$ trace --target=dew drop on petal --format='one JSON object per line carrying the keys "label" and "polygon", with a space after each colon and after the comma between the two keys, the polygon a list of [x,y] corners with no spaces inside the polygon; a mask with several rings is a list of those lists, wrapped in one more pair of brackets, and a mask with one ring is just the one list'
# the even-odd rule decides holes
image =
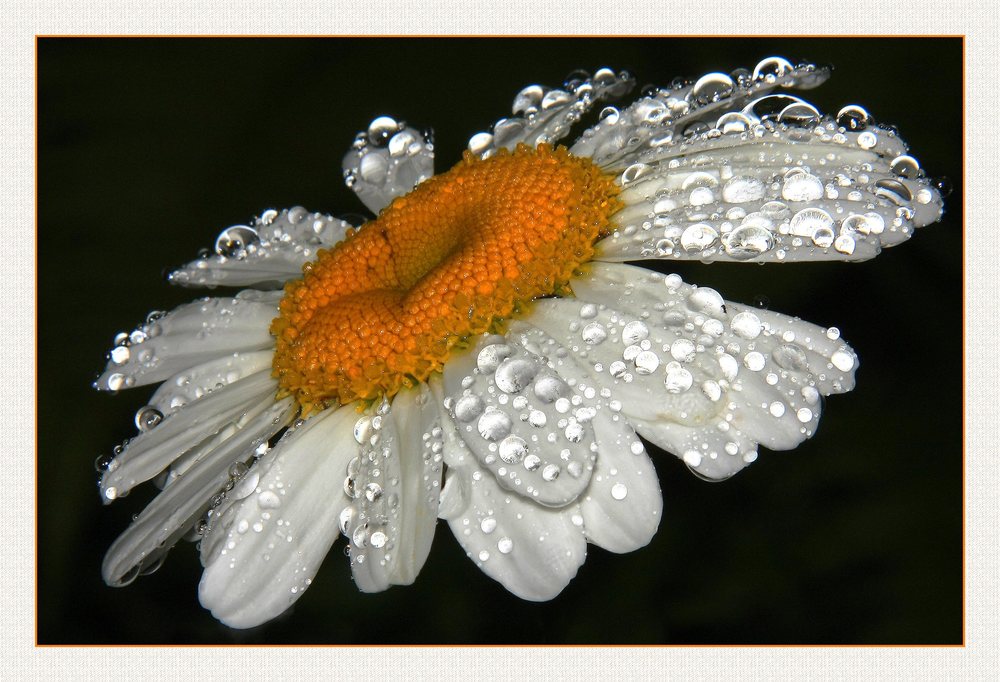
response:
{"label": "dew drop on petal", "polygon": [[611,487],[611,494],[614,499],[619,501],[625,499],[628,493],[627,486],[621,483],[617,483]]}

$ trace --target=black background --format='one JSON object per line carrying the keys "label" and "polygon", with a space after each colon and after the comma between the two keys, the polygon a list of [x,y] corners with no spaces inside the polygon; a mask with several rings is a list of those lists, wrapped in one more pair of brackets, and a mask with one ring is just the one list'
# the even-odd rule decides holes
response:
{"label": "black background", "polygon": [[[962,44],[960,39],[627,39],[40,39],[38,46],[38,641],[50,643],[956,643],[962,640],[962,115]],[[734,301],[758,301],[821,325],[836,325],[862,358],[855,392],[829,399],[817,435],[793,452],[768,453],[736,478],[717,485],[696,480],[676,458],[651,448],[665,498],[664,521],[650,546],[629,555],[614,556],[592,546],[576,579],[551,603],[521,602],[476,569],[441,522],[430,558],[415,585],[368,596],[356,590],[338,542],[307,594],[283,618],[249,632],[231,631],[197,605],[198,560],[192,544],[179,545],[160,571],[121,590],[104,586],[99,571],[102,554],[153,493],[148,485],[108,508],[99,502],[93,460],[133,433],[132,416],[152,389],[105,396],[90,390],[116,331],[129,330],[152,309],[168,309],[201,294],[165,285],[163,271],[190,259],[222,229],[271,207],[301,206],[340,215],[365,211],[341,181],[340,160],[357,130],[384,113],[436,130],[437,170],[453,165],[469,137],[508,113],[513,94],[530,82],[558,85],[571,70],[606,65],[631,70],[641,85],[752,65],[772,53],[836,66],[831,82],[803,95],[825,112],[856,102],[899,129],[928,173],[955,183],[944,220],[868,263],[767,266],[689,263],[672,266],[686,281],[712,286]]]}

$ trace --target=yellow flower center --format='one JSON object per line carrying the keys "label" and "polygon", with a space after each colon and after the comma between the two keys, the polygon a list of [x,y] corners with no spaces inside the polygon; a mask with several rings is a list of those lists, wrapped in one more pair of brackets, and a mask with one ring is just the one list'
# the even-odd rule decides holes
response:
{"label": "yellow flower center", "polygon": [[533,299],[563,291],[577,267],[591,258],[595,241],[608,233],[610,216],[620,207],[615,182],[588,159],[574,157],[564,148],[521,146],[511,153],[504,150],[483,161],[469,154],[451,170],[425,181],[407,195],[394,200],[380,216],[304,267],[303,278],[286,284],[279,315],[270,326],[277,343],[272,367],[280,385],[279,395],[293,395],[306,413],[331,403],[392,396],[402,388],[424,380],[443,367],[452,349],[474,335],[501,328],[503,321]]}

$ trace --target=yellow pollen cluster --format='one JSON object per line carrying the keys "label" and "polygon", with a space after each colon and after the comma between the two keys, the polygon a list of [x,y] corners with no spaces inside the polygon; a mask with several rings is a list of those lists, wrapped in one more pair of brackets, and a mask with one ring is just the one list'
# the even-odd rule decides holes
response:
{"label": "yellow pollen cluster", "polygon": [[451,350],[471,336],[498,329],[504,320],[533,299],[556,293],[566,286],[577,267],[591,258],[595,241],[608,233],[610,216],[621,206],[612,177],[601,172],[591,161],[544,145],[534,149],[521,145],[512,153],[502,150],[486,161],[469,154],[451,170],[424,182],[407,195],[396,199],[377,218],[305,266],[303,278],[287,284],[279,315],[270,325],[277,342],[273,365],[281,396],[293,395],[306,413],[329,404],[389,396],[441,370]]}

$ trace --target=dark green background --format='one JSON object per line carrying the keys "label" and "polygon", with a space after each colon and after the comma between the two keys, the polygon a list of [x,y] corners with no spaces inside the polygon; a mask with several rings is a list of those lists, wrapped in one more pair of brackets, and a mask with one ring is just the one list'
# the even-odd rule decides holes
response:
{"label": "dark green background", "polygon": [[[421,40],[41,39],[38,46],[38,636],[40,643],[960,643],[962,636],[962,45],[960,40],[700,39]],[[107,509],[98,500],[93,459],[133,433],[132,416],[152,391],[142,388],[112,397],[89,389],[116,332],[130,329],[152,309],[168,309],[197,295],[165,285],[161,274],[212,243],[219,230],[271,207],[301,206],[336,214],[364,211],[340,180],[340,160],[359,128],[384,113],[435,128],[438,170],[454,164],[469,136],[507,114],[514,94],[528,82],[558,84],[569,71],[606,65],[631,70],[640,85],[754,64],[771,53],[836,65],[832,81],[804,96],[826,112],[856,102],[899,128],[928,173],[954,182],[945,220],[869,263],[768,266],[690,263],[674,267],[687,281],[712,286],[735,301],[769,300],[769,307],[824,325],[837,325],[862,358],[855,392],[829,399],[817,436],[791,453],[762,452],[759,461],[728,483],[698,481],[672,456],[652,451],[665,499],[664,520],[650,547],[619,557],[593,547],[577,578],[551,603],[520,602],[474,568],[443,523],[417,584],[374,595],[358,594],[338,543],[308,593],[282,619],[249,632],[230,631],[197,604],[198,561],[192,545],[177,546],[161,571],[121,590],[103,586],[99,571],[101,555],[153,492],[142,488]]]}

